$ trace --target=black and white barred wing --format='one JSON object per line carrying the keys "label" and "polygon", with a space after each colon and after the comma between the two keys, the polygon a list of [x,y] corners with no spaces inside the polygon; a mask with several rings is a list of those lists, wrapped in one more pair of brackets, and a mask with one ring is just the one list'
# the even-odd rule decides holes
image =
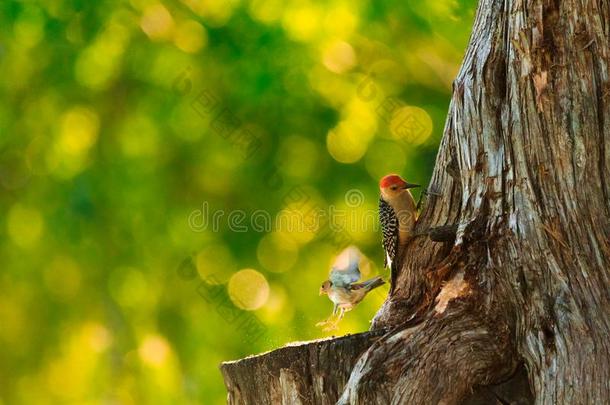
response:
{"label": "black and white barred wing", "polygon": [[392,207],[381,198],[379,201],[379,216],[383,239],[382,243],[385,255],[384,260],[384,267],[391,267],[392,261],[394,261],[398,246],[398,234],[399,228],[398,219]]}

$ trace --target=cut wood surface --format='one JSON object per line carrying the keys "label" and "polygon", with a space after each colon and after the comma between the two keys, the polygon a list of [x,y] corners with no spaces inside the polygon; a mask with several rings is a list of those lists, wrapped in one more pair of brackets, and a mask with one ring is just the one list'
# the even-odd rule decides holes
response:
{"label": "cut wood surface", "polygon": [[221,368],[229,394],[229,404],[335,404],[359,356],[365,351],[381,336],[381,332],[367,332],[342,337],[292,344],[264,354],[222,364]]}

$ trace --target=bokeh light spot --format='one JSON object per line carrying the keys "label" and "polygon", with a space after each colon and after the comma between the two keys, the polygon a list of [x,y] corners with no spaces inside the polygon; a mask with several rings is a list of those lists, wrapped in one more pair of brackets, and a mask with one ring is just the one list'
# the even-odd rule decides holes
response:
{"label": "bokeh light spot", "polygon": [[143,363],[152,367],[161,367],[167,360],[170,353],[170,348],[165,338],[156,334],[154,335],[147,335],[142,342],[138,349],[139,356]]}
{"label": "bokeh light spot", "polygon": [[367,142],[372,139],[377,128],[377,116],[371,104],[363,100],[359,97],[354,97],[347,103],[342,112],[349,130],[360,134]]}
{"label": "bokeh light spot", "polygon": [[270,290],[269,285],[265,277],[258,271],[251,269],[244,269],[234,274],[230,279],[228,285],[228,289],[229,297],[237,307],[247,310],[255,310],[263,306],[268,301]]}
{"label": "bokeh light spot", "polygon": [[287,10],[284,15],[283,22],[283,27],[291,38],[301,41],[309,41],[314,39],[320,32],[320,20],[322,16],[322,12],[318,6],[311,4],[304,4]]}
{"label": "bokeh light spot", "polygon": [[335,41],[323,47],[322,54],[322,60],[325,67],[332,72],[340,74],[352,68],[356,63],[356,56],[354,50],[350,44],[344,41]]}
{"label": "bokeh light spot", "polygon": [[19,18],[15,23],[13,27],[16,42],[19,46],[32,47],[39,43],[44,36],[44,17],[40,9],[30,6],[26,6]]}
{"label": "bokeh light spot", "polygon": [[367,152],[365,159],[365,167],[373,179],[377,180],[389,173],[402,173],[405,167],[406,161],[406,156],[401,146],[392,141],[380,141],[372,144]]}
{"label": "bokeh light spot", "polygon": [[3,344],[9,344],[14,350],[18,349],[19,352],[25,345],[27,348],[28,339],[24,339],[24,335],[27,335],[28,327],[31,320],[26,313],[26,310],[19,300],[11,292],[5,293],[0,298],[0,321],[2,325],[0,329],[0,341]]}
{"label": "bokeh light spot", "polygon": [[33,246],[38,241],[42,234],[44,229],[44,222],[42,216],[36,209],[23,206],[19,204],[15,204],[10,210],[8,214],[7,227],[8,233],[12,240],[19,246],[25,248]]}
{"label": "bokeh light spot", "polygon": [[106,88],[111,83],[111,79],[115,77],[119,72],[121,58],[127,44],[129,32],[123,25],[112,22],[107,25],[105,30],[88,46],[81,51],[76,61],[75,68],[75,75],[78,82],[85,86],[95,90],[101,90]]}
{"label": "bokeh light spot", "polygon": [[352,80],[347,77],[339,76],[329,70],[321,64],[318,64],[311,69],[308,73],[309,86],[321,95],[333,108],[338,109],[348,102],[353,97],[354,89]]}
{"label": "bokeh light spot", "polygon": [[173,18],[167,9],[161,4],[154,4],[147,7],[145,10],[140,23],[140,27],[147,36],[153,40],[167,39],[172,32],[174,24]]}
{"label": "bokeh light spot", "polygon": [[320,171],[320,154],[318,144],[302,136],[294,135],[283,138],[278,155],[278,165],[281,171],[288,176],[297,179],[306,179]]}
{"label": "bokeh light spot", "polygon": [[154,297],[154,290],[142,273],[141,271],[135,268],[127,267],[117,267],[111,274],[108,283],[111,296],[122,306],[126,308],[136,308],[140,305],[147,305]]}
{"label": "bokeh light spot", "polygon": [[277,323],[279,324],[293,318],[295,312],[293,303],[291,301],[285,288],[280,285],[273,284],[271,286],[269,298],[266,304],[257,312],[257,316],[261,316],[262,320],[266,323]]}
{"label": "bokeh light spot", "polygon": [[96,142],[99,128],[99,119],[96,113],[89,108],[77,106],[69,110],[62,116],[61,129],[59,141],[59,146],[62,152],[71,155],[79,155],[87,151]]}
{"label": "bokeh light spot", "polygon": [[94,352],[100,353],[106,350],[110,345],[112,341],[112,335],[106,327],[101,324],[97,323],[91,323],[85,328],[85,332],[88,337],[89,345]]}
{"label": "bokeh light spot", "polygon": [[79,265],[71,258],[67,256],[56,256],[44,270],[44,279],[47,289],[58,298],[62,300],[67,300],[74,297],[77,293],[81,284],[81,275]]}
{"label": "bokeh light spot", "polygon": [[333,227],[338,230],[345,233],[346,238],[356,243],[369,244],[375,242],[376,232],[378,225],[378,210],[377,201],[363,201],[356,205],[350,205],[342,200],[335,202],[334,206],[341,215],[335,215],[332,220]]}
{"label": "bokeh light spot", "polygon": [[240,4],[241,0],[181,0],[196,13],[204,18],[207,25],[218,27],[225,25],[232,15],[236,7]]}
{"label": "bokeh light spot", "polygon": [[197,270],[202,280],[203,280],[209,284],[220,284],[226,282],[230,276],[237,268],[234,260],[230,252],[227,247],[221,244],[214,244],[207,246],[198,253],[195,259]]}
{"label": "bokeh light spot", "polygon": [[192,20],[187,20],[178,26],[174,34],[174,44],[181,50],[188,53],[196,53],[207,44],[207,34],[202,25]]}
{"label": "bokeh light spot", "polygon": [[288,270],[294,266],[298,257],[298,246],[291,240],[284,238],[277,234],[271,233],[263,237],[258,244],[257,253],[259,262],[268,270],[274,272],[283,272]]}
{"label": "bokeh light spot", "polygon": [[[351,35],[358,24],[358,18],[346,4],[339,4],[332,7],[327,13],[324,22],[325,31],[330,34],[335,36],[344,37]],[[350,3],[351,5],[355,3]]]}
{"label": "bokeh light spot", "polygon": [[328,151],[333,158],[339,162],[344,163],[354,163],[361,159],[367,150],[369,137],[350,128],[349,124],[342,122],[339,126],[329,131],[327,135],[327,147]]}
{"label": "bokeh light spot", "polygon": [[312,187],[294,189],[289,193],[285,199],[287,203],[285,207],[277,214],[273,225],[278,238],[295,242],[299,245],[305,245],[315,238],[321,230],[325,220],[323,209],[327,204],[320,196],[318,191]]}
{"label": "bokeh light spot", "polygon": [[422,108],[414,106],[404,106],[393,112],[390,127],[393,138],[401,140],[414,145],[418,145],[423,144],[429,138],[432,133],[433,127],[433,122],[429,114]]}
{"label": "bokeh light spot", "polygon": [[251,0],[249,4],[249,11],[252,17],[257,20],[269,24],[277,21],[282,17],[283,6],[282,8],[283,2],[280,0]]}
{"label": "bokeh light spot", "polygon": [[[155,157],[159,147],[158,132],[154,122],[147,116],[143,114],[135,114],[134,116],[128,117],[126,122],[123,125],[119,135],[119,140],[122,151],[126,156],[133,157]],[[149,162],[154,165],[154,159]]]}

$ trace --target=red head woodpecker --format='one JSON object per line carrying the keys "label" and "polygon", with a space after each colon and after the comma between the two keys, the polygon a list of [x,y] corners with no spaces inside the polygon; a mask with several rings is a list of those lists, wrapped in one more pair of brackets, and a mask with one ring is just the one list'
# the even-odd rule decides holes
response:
{"label": "red head woodpecker", "polygon": [[380,189],[379,212],[379,216],[383,239],[383,247],[385,255],[384,262],[384,267],[389,266],[392,271],[392,265],[400,248],[406,244],[412,237],[413,230],[417,217],[417,209],[415,201],[409,189],[420,185],[408,183],[399,176],[395,174],[391,174],[383,177],[380,181],[379,185]]}

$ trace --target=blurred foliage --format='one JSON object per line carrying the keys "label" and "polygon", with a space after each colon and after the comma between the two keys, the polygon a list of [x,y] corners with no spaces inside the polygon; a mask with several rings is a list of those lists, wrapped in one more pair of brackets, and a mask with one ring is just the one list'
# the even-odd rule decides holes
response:
{"label": "blurred foliage", "polygon": [[[280,0],[85,1],[81,0],[7,1],[0,2],[0,126],[0,404],[91,403],[152,404],[225,403],[225,392],[218,363],[271,349],[291,341],[329,336],[313,325],[329,315],[333,304],[317,294],[333,256],[347,243],[357,244],[369,257],[362,269],[366,275],[383,274],[380,237],[375,218],[365,226],[352,226],[377,208],[377,178],[388,172],[399,172],[412,182],[427,184],[441,136],[451,88],[467,41],[474,12],[474,0],[398,1],[326,0]],[[277,219],[289,212],[307,213],[331,207],[348,212],[335,226],[324,220],[312,228],[297,230],[278,227],[255,229],[248,221],[254,217]],[[388,291],[378,288],[357,309],[347,314],[337,334],[363,332]],[[229,212],[244,211],[246,228],[232,229]],[[224,215],[213,225],[210,216],[221,211]]]}

